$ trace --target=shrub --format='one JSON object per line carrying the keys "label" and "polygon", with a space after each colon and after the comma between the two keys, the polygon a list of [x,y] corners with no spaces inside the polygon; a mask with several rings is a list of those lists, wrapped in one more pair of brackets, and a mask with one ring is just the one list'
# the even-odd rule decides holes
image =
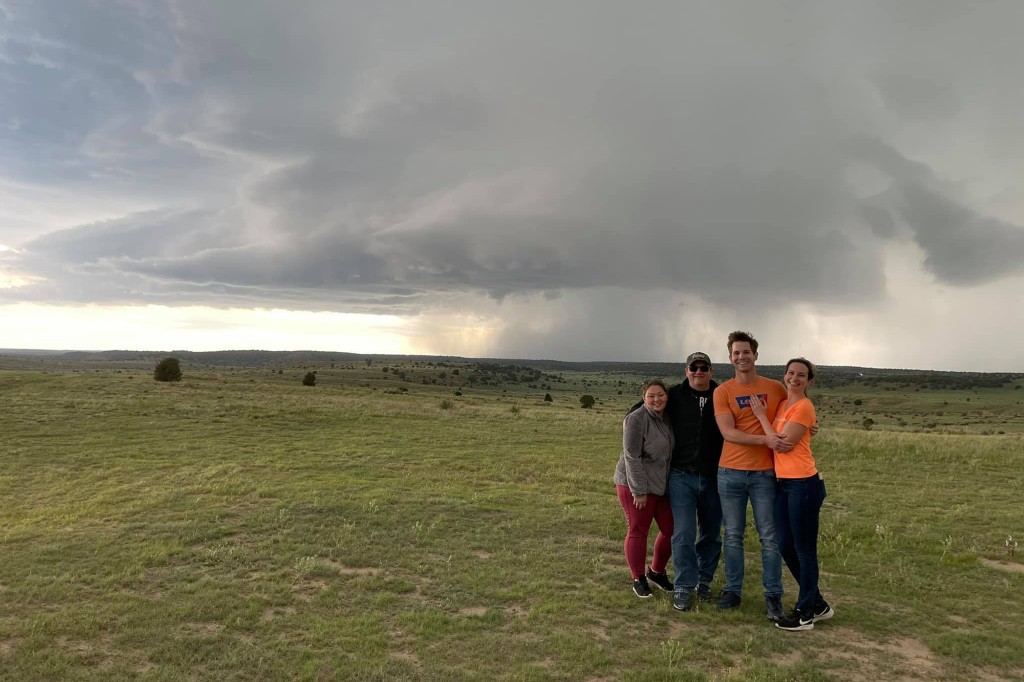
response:
{"label": "shrub", "polygon": [[863,404],[863,400],[861,399],[858,399],[854,400],[854,405],[855,405],[859,406]]}
{"label": "shrub", "polygon": [[441,400],[439,406],[441,410],[447,410],[452,409],[455,405],[455,403],[449,399],[446,398]]}
{"label": "shrub", "polygon": [[154,377],[156,381],[165,382],[175,382],[180,381],[182,377],[182,373],[179,360],[173,357],[169,357],[160,361],[156,366],[154,372]]}
{"label": "shrub", "polygon": [[315,372],[307,372],[302,381],[303,386],[315,386],[316,382],[316,376]]}
{"label": "shrub", "polygon": [[869,418],[865,418],[862,423],[865,430],[871,430],[875,423],[873,419]]}
{"label": "shrub", "polygon": [[544,397],[544,401],[547,402],[553,402],[553,399],[550,393],[546,393]]}
{"label": "shrub", "polygon": [[592,408],[596,401],[592,395],[587,394],[580,397],[580,403],[582,409],[588,409]]}

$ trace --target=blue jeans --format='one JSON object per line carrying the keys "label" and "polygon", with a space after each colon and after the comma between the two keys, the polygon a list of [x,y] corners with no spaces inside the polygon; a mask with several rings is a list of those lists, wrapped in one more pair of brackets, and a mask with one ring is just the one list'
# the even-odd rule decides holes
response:
{"label": "blue jeans", "polygon": [[778,478],[778,493],[775,509],[775,517],[782,557],[799,586],[799,594],[795,608],[803,614],[811,614],[821,598],[818,588],[819,568],[817,549],[820,510],[826,495],[824,482],[817,474],[808,478],[792,479]]}
{"label": "blue jeans", "polygon": [[673,468],[670,472],[668,487],[669,501],[673,516],[672,554],[674,563],[674,591],[686,593],[696,588],[698,584],[710,585],[718,565],[721,552],[721,529],[722,511],[715,477]]}
{"label": "blue jeans", "polygon": [[761,545],[762,579],[765,597],[781,597],[783,593],[781,574],[782,561],[777,541],[775,521],[776,478],[774,470],[748,471],[719,467],[718,486],[724,520],[724,570],[726,582],[724,590],[742,595],[744,572],[744,538],[747,503],[749,499]]}

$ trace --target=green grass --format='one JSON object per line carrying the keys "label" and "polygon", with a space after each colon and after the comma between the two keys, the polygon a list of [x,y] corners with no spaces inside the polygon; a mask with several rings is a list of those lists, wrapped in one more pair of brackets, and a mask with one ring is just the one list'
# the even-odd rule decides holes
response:
{"label": "green grass", "polygon": [[[748,531],[748,567],[743,606],[735,612],[674,613],[665,595],[643,602],[633,598],[621,549],[625,526],[610,480],[620,445],[621,412],[633,401],[633,387],[595,376],[573,377],[551,390],[555,404],[543,404],[544,392],[516,385],[475,388],[406,382],[407,391],[376,367],[319,372],[317,387],[302,387],[304,371],[189,369],[182,384],[157,384],[148,371],[1,371],[0,456],[0,680],[737,680],[1024,679],[1024,575],[992,562],[1007,561],[1006,536],[1022,537],[1022,444],[1020,435],[962,436],[842,428],[841,396],[814,445],[830,493],[821,520],[822,587],[838,615],[807,634],[771,629],[763,615],[756,533]],[[877,408],[913,420],[919,393]],[[579,410],[578,395],[587,392],[600,399],[595,410]],[[863,403],[891,397],[881,392],[863,396]],[[797,590],[787,575],[787,605]]]}

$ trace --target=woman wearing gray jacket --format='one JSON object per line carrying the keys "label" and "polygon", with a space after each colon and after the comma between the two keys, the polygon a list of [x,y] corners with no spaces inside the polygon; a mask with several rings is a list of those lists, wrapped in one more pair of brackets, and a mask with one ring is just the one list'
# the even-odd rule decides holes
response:
{"label": "woman wearing gray jacket", "polygon": [[[643,385],[643,407],[630,413],[624,421],[623,446],[616,468],[614,477],[618,498],[626,516],[628,529],[624,545],[625,554],[633,579],[633,590],[637,597],[646,598],[651,596],[649,581],[665,591],[673,591],[673,585],[665,571],[671,552],[671,538],[673,530],[673,518],[666,491],[674,439],[670,424],[664,414],[668,399],[668,390],[661,380],[651,379]],[[659,530],[650,567],[646,572],[647,540],[652,520],[656,522]]]}

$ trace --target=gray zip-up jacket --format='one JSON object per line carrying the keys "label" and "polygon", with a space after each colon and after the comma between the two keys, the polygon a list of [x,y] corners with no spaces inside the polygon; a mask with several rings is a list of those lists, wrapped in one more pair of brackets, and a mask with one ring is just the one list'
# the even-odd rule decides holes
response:
{"label": "gray zip-up jacket", "polygon": [[623,450],[618,460],[613,479],[615,485],[627,485],[635,498],[649,494],[665,495],[666,491],[674,441],[674,437],[669,421],[659,417],[645,406],[630,413],[625,419],[623,437]]}

